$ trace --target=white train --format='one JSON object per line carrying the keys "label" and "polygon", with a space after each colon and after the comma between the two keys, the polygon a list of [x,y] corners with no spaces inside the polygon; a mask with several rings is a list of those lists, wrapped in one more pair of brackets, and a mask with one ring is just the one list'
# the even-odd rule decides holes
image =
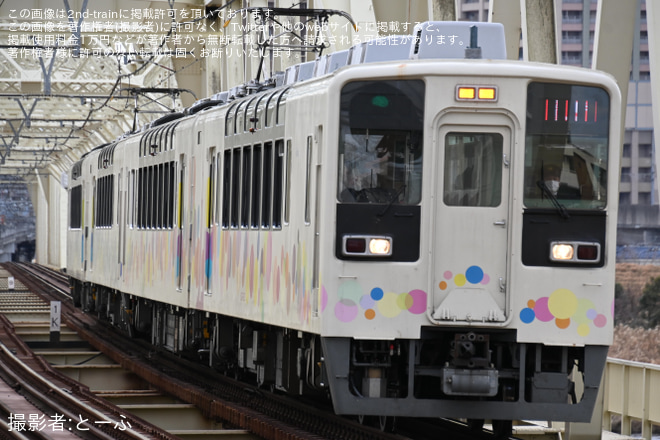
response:
{"label": "white train", "polygon": [[[181,355],[201,356],[216,369],[246,373],[263,386],[295,394],[329,391],[336,413],[387,418],[406,416],[502,420],[532,419],[590,421],[613,329],[614,272],[621,96],[611,76],[591,70],[505,60],[503,28],[489,23],[429,22],[417,26],[412,38],[394,37],[378,40],[292,68],[263,86],[237,87],[87,154],[71,169],[67,268],[76,302],[133,334]],[[474,27],[478,29],[481,48],[469,43]]]}

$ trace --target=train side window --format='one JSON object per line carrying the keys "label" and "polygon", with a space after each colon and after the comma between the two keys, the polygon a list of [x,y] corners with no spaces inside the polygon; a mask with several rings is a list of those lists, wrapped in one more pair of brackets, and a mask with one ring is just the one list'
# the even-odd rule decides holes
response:
{"label": "train side window", "polygon": [[223,165],[221,153],[217,153],[215,158],[216,162],[215,183],[215,213],[214,211],[215,224],[217,225],[221,222],[222,204],[221,206],[223,190],[220,186],[222,179]]}
{"label": "train side window", "polygon": [[260,225],[260,212],[262,181],[261,183],[262,172],[261,174],[262,166],[262,146],[258,144],[253,147],[252,170],[251,202],[251,228],[258,228]]}
{"label": "train side window", "polygon": [[272,224],[274,229],[281,229],[282,225],[282,199],[283,195],[282,192],[283,184],[284,162],[285,153],[284,150],[284,143],[281,139],[276,141],[275,146],[275,159],[273,181],[273,207]]}
{"label": "train side window", "polygon": [[443,195],[444,203],[449,206],[465,206],[494,207],[500,205],[502,193],[502,173],[503,139],[502,135],[497,133],[448,133],[445,138],[444,186]]}
{"label": "train side window", "polygon": [[139,225],[141,229],[145,229],[147,224],[147,212],[148,186],[147,182],[148,174],[148,167],[144,167],[140,170],[141,174],[140,185],[141,185],[140,192],[140,221]]}
{"label": "train side window", "polygon": [[164,225],[164,205],[165,199],[164,194],[165,184],[163,164],[162,163],[157,166],[157,215],[156,219],[157,223],[157,228],[162,229]]}
{"label": "train side window", "polygon": [[222,193],[222,209],[221,222],[223,228],[229,228],[230,224],[231,194],[232,170],[232,150],[225,150],[223,158],[223,173],[222,184],[223,188]]}
{"label": "train side window", "polygon": [[137,185],[135,189],[136,193],[136,205],[135,220],[135,224],[138,229],[142,228],[142,217],[144,203],[143,202],[143,168],[139,168],[137,171],[137,179],[136,181]]}
{"label": "train side window", "polygon": [[174,210],[176,202],[175,180],[176,172],[176,163],[172,160],[169,164],[169,190],[168,213],[168,227],[173,228],[175,224],[174,215]]}
{"label": "train side window", "polygon": [[305,197],[304,218],[305,224],[309,225],[311,221],[311,209],[310,205],[311,201],[311,183],[312,161],[312,149],[313,141],[312,136],[307,136],[306,157],[305,180]]}
{"label": "train side window", "polygon": [[108,217],[108,227],[112,227],[114,220],[114,186],[115,188],[114,181],[114,174],[109,175],[108,200],[109,209],[108,207],[109,214]]}
{"label": "train side window", "polygon": [[252,146],[245,146],[243,150],[242,175],[241,202],[241,216],[240,223],[241,227],[245,228],[249,227],[250,200],[251,174]]}
{"label": "train side window", "polygon": [[81,229],[82,198],[82,185],[78,185],[78,186],[71,188],[69,195],[69,227],[72,229]]}
{"label": "train side window", "polygon": [[209,168],[209,175],[207,185],[207,216],[206,227],[209,228],[213,225],[215,218],[214,219],[215,203],[215,181],[216,169],[217,165],[216,163],[215,148],[210,149],[211,161]]}
{"label": "train side window", "polygon": [[276,155],[280,155],[284,157],[280,158],[283,162],[285,157],[286,161],[285,187],[284,200],[284,220],[287,225],[290,220],[290,191],[291,157],[291,140],[289,139],[286,144],[286,151],[279,152],[280,148],[284,150],[284,146],[282,141],[278,141],[280,142],[276,151]]}
{"label": "train side window", "polygon": [[272,191],[273,161],[273,142],[267,142],[264,144],[263,159],[262,197],[261,212],[261,224],[262,228],[267,229],[271,227],[271,204],[273,196]]}
{"label": "train side window", "polygon": [[98,223],[98,209],[97,205],[98,197],[98,182],[95,178],[92,183],[92,228],[95,228],[97,223]]}
{"label": "train side window", "polygon": [[168,211],[169,188],[168,184],[169,176],[168,163],[164,163],[160,165],[161,175],[161,192],[162,196],[161,207],[161,229],[167,229],[168,227],[167,215]]}
{"label": "train side window", "polygon": [[160,226],[163,230],[168,228],[167,222],[168,202],[168,189],[169,191],[168,182],[169,178],[168,163],[162,163],[159,168],[160,168],[160,180],[159,184],[161,189],[161,199]]}
{"label": "train side window", "polygon": [[237,148],[233,150],[232,156],[231,201],[231,228],[238,228],[239,224],[240,193],[241,183],[240,176],[241,154],[241,148]]}
{"label": "train side window", "polygon": [[148,178],[147,185],[148,189],[147,206],[147,228],[153,228],[154,224],[154,201],[155,195],[154,186],[154,167],[149,165],[148,170]]}

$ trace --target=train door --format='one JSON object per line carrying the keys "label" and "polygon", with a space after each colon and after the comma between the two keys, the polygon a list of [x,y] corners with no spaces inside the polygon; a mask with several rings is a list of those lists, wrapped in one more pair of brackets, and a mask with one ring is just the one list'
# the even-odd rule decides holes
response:
{"label": "train door", "polygon": [[[507,269],[509,214],[509,170],[512,130],[491,115],[468,125],[463,121],[474,116],[460,115],[455,124],[449,123],[441,124],[437,130],[437,171],[435,179],[435,205],[432,226],[435,239],[433,243],[434,267],[432,283],[434,294],[432,317],[437,321],[482,322],[501,322],[507,319]],[[444,122],[454,122],[451,118],[445,117]]]}

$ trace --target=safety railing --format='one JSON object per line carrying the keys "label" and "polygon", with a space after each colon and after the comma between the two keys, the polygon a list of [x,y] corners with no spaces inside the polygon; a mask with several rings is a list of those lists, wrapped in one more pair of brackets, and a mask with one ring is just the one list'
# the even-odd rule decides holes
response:
{"label": "safety railing", "polygon": [[633,420],[641,422],[642,437],[647,440],[651,440],[653,424],[660,426],[660,365],[648,364],[617,359],[608,358],[603,384],[604,400],[603,429],[612,432],[612,422],[613,416],[621,416],[621,435],[631,435],[632,425]]}

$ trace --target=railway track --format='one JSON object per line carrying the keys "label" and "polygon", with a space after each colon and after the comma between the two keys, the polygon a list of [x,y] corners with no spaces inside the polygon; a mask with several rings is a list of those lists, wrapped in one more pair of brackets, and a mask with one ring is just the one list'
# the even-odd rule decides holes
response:
{"label": "railway track", "polygon": [[[74,308],[70,299],[67,277],[58,272],[34,265],[8,265],[9,270],[32,290],[39,293],[44,299],[62,301],[62,320],[92,345],[123,367],[139,376],[156,388],[181,400],[195,405],[207,418],[223,420],[231,426],[247,430],[264,439],[283,440],[335,439],[350,440],[403,440],[405,436],[388,433],[333,414],[330,408],[319,408],[311,404],[264,391],[215,372],[207,367],[155,349],[144,341],[127,337],[105,323],[100,322]],[[463,425],[443,422],[431,423],[414,420],[403,420],[400,425],[401,431],[409,431],[412,438],[421,439],[449,435],[454,439],[492,439],[493,435],[482,431],[476,432],[468,429]]]}
{"label": "railway track", "polygon": [[[3,291],[2,306],[3,312],[0,316],[0,375],[3,394],[0,413],[4,426],[0,434],[0,438],[40,438],[131,439],[174,439],[167,432],[122,412],[106,401],[98,398],[87,388],[54,370],[43,358],[35,355],[27,344],[16,332],[7,310],[20,310],[25,315],[41,313],[44,305],[39,303],[19,279],[14,292]],[[24,317],[18,316],[18,321],[22,321]]]}

